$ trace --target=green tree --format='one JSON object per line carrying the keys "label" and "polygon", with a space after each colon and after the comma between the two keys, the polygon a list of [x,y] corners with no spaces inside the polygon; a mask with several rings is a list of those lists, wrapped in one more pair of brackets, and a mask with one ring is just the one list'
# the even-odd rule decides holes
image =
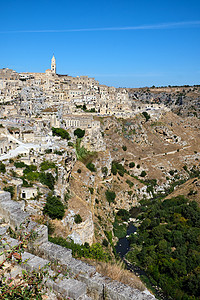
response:
{"label": "green tree", "polygon": [[53,136],[59,136],[63,139],[65,139],[70,140],[71,138],[69,134],[65,129],[61,128],[56,128],[52,127],[52,132]]}
{"label": "green tree", "polygon": [[52,193],[49,193],[47,197],[45,206],[43,210],[43,213],[48,215],[50,218],[55,219],[62,219],[64,215],[65,212],[63,203],[60,201],[58,197],[52,195]]}
{"label": "green tree", "polygon": [[56,168],[56,166],[54,162],[52,162],[44,160],[40,165],[41,172],[42,171],[47,171],[45,170]]}
{"label": "green tree", "polygon": [[86,167],[92,172],[96,172],[96,170],[95,165],[91,162],[87,164]]}
{"label": "green tree", "polygon": [[131,168],[135,167],[135,163],[134,162],[130,162],[129,164],[129,168]]}
{"label": "green tree", "polygon": [[54,176],[50,173],[46,172],[48,173],[45,173],[43,172],[39,174],[39,179],[41,183],[47,186],[52,190],[54,189],[55,180]]}
{"label": "green tree", "polygon": [[82,222],[82,218],[81,218],[80,214],[77,214],[74,216],[74,220],[76,224],[80,224]]}
{"label": "green tree", "polygon": [[105,166],[101,168],[102,172],[105,178],[107,176],[108,172],[108,168]]}
{"label": "green tree", "polygon": [[116,195],[114,191],[109,190],[108,189],[105,193],[107,201],[110,203],[115,201]]}
{"label": "green tree", "polygon": [[140,175],[141,177],[145,177],[146,176],[146,172],[143,170]]}
{"label": "green tree", "polygon": [[85,134],[85,130],[83,130],[79,128],[75,129],[77,130],[74,130],[74,136],[75,134],[78,138],[82,138]]}
{"label": "green tree", "polygon": [[115,164],[113,162],[112,164],[111,171],[113,175],[116,175],[117,173],[117,168]]}
{"label": "green tree", "polygon": [[146,120],[146,123],[150,118],[150,116],[146,111],[142,113]]}

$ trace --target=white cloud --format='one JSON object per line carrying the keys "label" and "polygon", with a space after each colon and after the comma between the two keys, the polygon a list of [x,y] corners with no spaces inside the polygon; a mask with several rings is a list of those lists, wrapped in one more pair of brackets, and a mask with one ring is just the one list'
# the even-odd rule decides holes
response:
{"label": "white cloud", "polygon": [[51,29],[45,30],[47,29],[41,30],[22,30],[0,31],[0,33],[57,33],[78,32],[82,32],[103,31],[118,31],[139,30],[148,30],[169,29],[182,28],[186,28],[200,25],[200,21],[186,21],[184,22],[178,22],[164,23],[147,25],[143,25],[124,27],[113,27],[93,28],[89,28],[69,29]]}

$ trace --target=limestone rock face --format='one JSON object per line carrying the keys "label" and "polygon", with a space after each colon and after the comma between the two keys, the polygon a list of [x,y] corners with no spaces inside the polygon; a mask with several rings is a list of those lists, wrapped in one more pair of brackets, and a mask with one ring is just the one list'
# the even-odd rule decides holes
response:
{"label": "limestone rock face", "polygon": [[104,151],[106,150],[106,146],[100,130],[99,128],[95,128],[97,129],[88,130],[87,134],[82,141],[82,144],[87,150],[92,151]]}
{"label": "limestone rock face", "polygon": [[72,239],[75,243],[79,244],[83,244],[86,242],[90,244],[90,246],[93,242],[94,232],[94,225],[91,212],[89,212],[87,217],[85,221],[83,221],[79,224],[76,224],[74,221],[75,212],[71,210],[70,211],[67,217],[62,221],[63,223],[64,224],[68,226],[71,231],[71,233],[68,237]]}

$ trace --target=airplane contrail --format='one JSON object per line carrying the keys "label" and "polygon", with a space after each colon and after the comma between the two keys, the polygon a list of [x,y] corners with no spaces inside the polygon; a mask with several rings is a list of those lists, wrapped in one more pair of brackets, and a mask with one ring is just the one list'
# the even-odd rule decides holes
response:
{"label": "airplane contrail", "polygon": [[165,29],[167,29],[186,28],[194,26],[199,26],[200,24],[200,19],[196,21],[175,22],[167,23],[163,23],[147,25],[130,26],[124,27],[112,27],[92,28],[88,28],[68,29],[54,29],[34,30],[18,30],[0,31],[1,34],[6,33],[57,33],[78,32],[83,32],[104,31],[114,31],[143,30]]}

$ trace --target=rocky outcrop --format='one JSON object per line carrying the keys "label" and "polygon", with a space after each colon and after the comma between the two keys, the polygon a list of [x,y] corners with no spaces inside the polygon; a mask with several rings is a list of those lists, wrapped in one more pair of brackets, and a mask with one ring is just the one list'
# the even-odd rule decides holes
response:
{"label": "rocky outcrop", "polygon": [[75,243],[79,244],[83,244],[86,242],[90,244],[90,246],[93,242],[94,232],[94,225],[91,212],[89,212],[87,217],[85,221],[83,221],[79,224],[76,224],[74,221],[75,212],[72,210],[70,210],[68,214],[62,221],[62,223],[68,227],[71,231],[71,233],[68,237],[72,239]]}
{"label": "rocky outcrop", "polygon": [[106,146],[101,132],[100,128],[97,128],[93,129],[87,130],[87,134],[86,135],[82,141],[82,144],[87,150],[92,151],[104,151],[106,150]]}

